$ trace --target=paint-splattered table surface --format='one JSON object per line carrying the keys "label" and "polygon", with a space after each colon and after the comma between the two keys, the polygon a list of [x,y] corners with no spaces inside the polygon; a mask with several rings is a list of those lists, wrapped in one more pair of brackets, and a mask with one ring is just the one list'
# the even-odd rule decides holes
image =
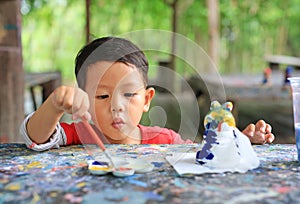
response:
{"label": "paint-splattered table surface", "polygon": [[103,153],[94,147],[72,146],[41,152],[35,152],[26,148],[24,144],[0,144],[0,203],[300,203],[300,166],[296,160],[296,152],[295,145],[269,145],[253,146],[260,160],[260,167],[246,173],[232,173],[193,175],[183,177],[179,176],[170,164],[165,160],[166,156],[175,152],[197,152],[198,145],[111,145],[107,147],[112,154],[119,157],[142,158],[147,159],[155,166],[153,171],[124,178],[118,178],[111,175],[97,176],[90,174],[87,167],[87,160]]}

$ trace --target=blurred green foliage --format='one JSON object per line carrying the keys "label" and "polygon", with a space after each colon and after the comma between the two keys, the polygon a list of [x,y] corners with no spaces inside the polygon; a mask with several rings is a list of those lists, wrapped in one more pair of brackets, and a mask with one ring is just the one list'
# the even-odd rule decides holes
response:
{"label": "blurred green foliage", "polygon": [[[229,0],[227,1],[219,1],[220,15],[220,40],[221,44],[219,72],[224,73],[253,73],[260,72],[267,66],[264,60],[265,54],[279,54],[295,56],[300,56],[300,26],[300,0]],[[22,14],[22,38],[24,67],[26,71],[41,71],[58,70],[62,71],[64,79],[73,80],[74,59],[78,51],[85,43],[85,0],[23,0],[21,10]],[[112,35],[119,35],[136,30],[149,29],[172,30],[171,24],[172,8],[166,4],[167,0],[91,0],[90,12],[91,16],[91,36],[98,37]],[[201,46],[204,50],[208,50],[208,28],[206,0],[179,0],[178,13],[178,32]],[[177,66],[178,72],[187,75],[191,73],[189,66],[179,60]],[[147,53],[150,63],[155,66],[157,58],[149,52]],[[161,58],[167,57],[162,54]]]}

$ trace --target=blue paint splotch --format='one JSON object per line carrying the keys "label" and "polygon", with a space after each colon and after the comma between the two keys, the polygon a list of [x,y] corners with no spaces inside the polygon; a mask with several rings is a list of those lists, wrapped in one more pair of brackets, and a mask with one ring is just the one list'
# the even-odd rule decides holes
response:
{"label": "blue paint splotch", "polygon": [[166,162],[151,162],[154,166],[158,168],[162,167],[165,163]]}
{"label": "blue paint splotch", "polygon": [[146,188],[148,185],[147,183],[139,180],[137,180],[137,176],[135,175],[128,177],[124,179],[126,181],[131,184],[132,184],[142,187]]}
{"label": "blue paint splotch", "polygon": [[214,157],[213,152],[212,154],[211,149],[214,143],[215,144],[220,144],[217,141],[217,133],[216,135],[215,131],[209,129],[205,131],[204,135],[205,143],[203,147],[200,151],[197,152],[196,157],[196,161],[200,164],[202,165],[206,163],[205,162],[201,160],[207,159],[208,160],[212,160]]}

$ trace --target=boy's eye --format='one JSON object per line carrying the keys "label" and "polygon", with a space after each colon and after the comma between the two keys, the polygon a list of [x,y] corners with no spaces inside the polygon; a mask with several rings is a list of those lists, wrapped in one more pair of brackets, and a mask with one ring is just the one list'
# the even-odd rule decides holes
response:
{"label": "boy's eye", "polygon": [[136,95],[136,93],[125,93],[124,96],[127,97],[132,97]]}
{"label": "boy's eye", "polygon": [[109,97],[109,95],[99,95],[95,97],[98,99],[105,99]]}

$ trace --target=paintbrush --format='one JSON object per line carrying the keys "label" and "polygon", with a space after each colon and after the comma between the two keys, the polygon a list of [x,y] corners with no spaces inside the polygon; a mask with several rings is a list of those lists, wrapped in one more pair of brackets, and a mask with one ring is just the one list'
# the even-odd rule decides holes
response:
{"label": "paintbrush", "polygon": [[93,138],[96,143],[104,153],[105,155],[109,160],[113,168],[117,169],[117,168],[106,148],[102,141],[98,136],[92,127],[89,123],[89,122],[85,120],[83,121],[82,121],[86,129],[90,134]]}

